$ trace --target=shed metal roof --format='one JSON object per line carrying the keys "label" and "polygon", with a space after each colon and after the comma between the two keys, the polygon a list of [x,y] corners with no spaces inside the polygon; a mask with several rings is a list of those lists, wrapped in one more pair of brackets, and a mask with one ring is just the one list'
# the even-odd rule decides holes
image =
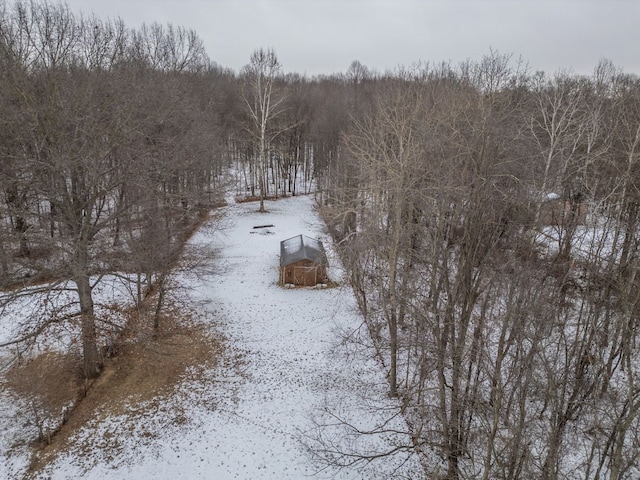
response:
{"label": "shed metal roof", "polygon": [[327,265],[328,262],[324,248],[322,244],[319,240],[303,235],[298,235],[281,242],[280,266],[286,266],[301,260],[306,259],[313,262]]}

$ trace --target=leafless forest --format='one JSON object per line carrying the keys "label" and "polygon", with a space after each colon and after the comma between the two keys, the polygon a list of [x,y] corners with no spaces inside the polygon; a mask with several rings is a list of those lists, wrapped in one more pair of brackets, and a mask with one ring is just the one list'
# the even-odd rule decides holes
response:
{"label": "leafless forest", "polygon": [[[241,72],[228,71],[209,59],[196,32],[158,23],[134,29],[120,22],[79,15],[58,4],[0,2],[0,283],[8,294],[2,308],[44,289],[55,297],[57,285],[74,291],[73,301],[62,310],[43,303],[26,321],[14,347],[22,351],[52,324],[79,322],[85,376],[100,374],[104,342],[124,325],[95,314],[92,291],[102,275],[115,272],[128,277],[139,303],[150,288],[160,292],[184,240],[200,219],[229,192],[261,201],[279,196],[313,192],[339,249],[379,358],[388,373],[389,394],[398,398],[412,443],[403,447],[419,454],[427,478],[457,479],[580,478],[637,478],[640,474],[640,363],[638,331],[640,327],[640,79],[603,60],[588,78],[567,72],[531,72],[513,57],[494,52],[463,64],[423,64],[382,74],[354,62],[344,74],[310,78],[284,73],[274,51],[257,49]],[[371,460],[365,451],[355,459],[333,451],[330,461],[348,463]]]}

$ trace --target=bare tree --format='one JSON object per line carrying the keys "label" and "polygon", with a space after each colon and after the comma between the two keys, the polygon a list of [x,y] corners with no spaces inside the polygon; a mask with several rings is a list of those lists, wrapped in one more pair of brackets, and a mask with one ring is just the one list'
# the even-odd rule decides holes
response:
{"label": "bare tree", "polygon": [[[78,310],[72,317],[80,317],[85,375],[90,378],[99,375],[102,362],[98,342],[100,320],[96,318],[93,291],[101,275],[113,268],[128,269],[110,250],[119,244],[120,231],[125,228],[138,239],[141,229],[140,219],[149,214],[147,207],[161,210],[165,235],[155,236],[154,241],[165,240],[171,255],[162,255],[162,265],[153,264],[158,281],[164,279],[177,247],[210,194],[212,169],[208,136],[197,142],[194,125],[201,125],[199,100],[180,93],[187,83],[180,83],[177,76],[185,69],[195,71],[209,64],[200,54],[198,39],[180,29],[167,29],[164,40],[170,52],[161,68],[174,71],[153,70],[143,61],[136,61],[136,51],[128,41],[123,24],[77,19],[66,7],[32,3],[15,5],[16,10],[2,25],[3,61],[12,67],[5,75],[7,81],[2,98],[11,98],[19,108],[8,111],[17,130],[13,145],[5,143],[1,152],[12,167],[2,172],[2,189],[11,194],[9,205],[13,216],[20,219],[21,238],[25,247],[27,228],[35,233],[46,217],[51,224],[49,245],[55,258],[54,278],[69,278],[75,286]],[[40,334],[42,325],[34,325],[33,335]],[[147,198],[160,199],[153,206]],[[131,249],[123,254],[128,258],[133,253]],[[158,102],[148,102],[155,95]]]}
{"label": "bare tree", "polygon": [[[412,231],[416,217],[415,195],[423,183],[424,170],[420,166],[423,156],[422,143],[423,122],[422,97],[419,87],[411,88],[399,80],[397,86],[391,86],[376,97],[374,114],[362,124],[356,123],[350,134],[345,137],[351,160],[357,163],[360,176],[358,200],[371,212],[361,211],[362,219],[360,225],[366,232],[366,245],[359,246],[374,254],[375,262],[373,269],[379,275],[372,278],[372,286],[378,290],[389,336],[389,375],[390,393],[396,396],[398,384],[398,327],[404,324],[404,304],[407,300],[407,287],[414,279],[412,275],[412,245],[416,234]],[[360,210],[355,203],[350,208]]]}
{"label": "bare tree", "polygon": [[271,141],[282,131],[274,128],[274,122],[282,113],[286,96],[278,91],[277,83],[281,74],[281,65],[274,51],[270,50],[258,49],[251,56],[250,63],[244,66],[241,73],[245,83],[245,88],[243,92],[243,99],[249,113],[251,126],[249,131],[257,144],[257,176],[260,193],[260,212],[265,212],[264,203],[266,188],[266,165]]}
{"label": "bare tree", "polygon": [[149,64],[152,70],[176,73],[177,72],[195,72],[202,71],[209,66],[209,60],[207,56],[201,39],[194,30],[189,30],[182,27],[169,24],[165,26],[153,22],[151,25],[143,24],[139,31],[134,31],[132,37],[133,56]]}

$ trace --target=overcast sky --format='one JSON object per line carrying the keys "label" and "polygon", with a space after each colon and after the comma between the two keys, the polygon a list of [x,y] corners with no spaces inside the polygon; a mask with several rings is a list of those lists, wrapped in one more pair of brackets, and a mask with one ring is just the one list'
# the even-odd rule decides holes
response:
{"label": "overcast sky", "polygon": [[204,41],[209,57],[221,66],[238,70],[247,63],[252,52],[259,47],[273,47],[286,71],[312,75],[345,72],[354,59],[380,72],[402,65],[408,66],[418,61],[428,62],[478,60],[492,49],[501,53],[522,56],[532,70],[543,70],[550,73],[562,68],[581,74],[590,74],[601,58],[607,58],[628,73],[640,74],[640,1],[636,0],[66,0],[74,12],[94,13],[99,17],[122,18],[129,27],[138,27],[143,23],[170,23],[194,29]]}

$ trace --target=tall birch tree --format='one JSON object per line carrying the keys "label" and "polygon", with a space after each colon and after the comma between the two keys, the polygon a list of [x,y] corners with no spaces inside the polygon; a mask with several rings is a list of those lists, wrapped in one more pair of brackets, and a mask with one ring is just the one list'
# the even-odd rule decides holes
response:
{"label": "tall birch tree", "polygon": [[260,49],[254,51],[250,59],[250,63],[243,67],[242,74],[244,81],[243,99],[250,117],[250,133],[256,143],[258,179],[260,195],[260,212],[265,212],[264,203],[266,189],[267,161],[271,141],[279,132],[274,133],[273,129],[275,120],[283,111],[285,95],[279,91],[276,84],[282,73],[282,68],[275,52],[271,49]]}

